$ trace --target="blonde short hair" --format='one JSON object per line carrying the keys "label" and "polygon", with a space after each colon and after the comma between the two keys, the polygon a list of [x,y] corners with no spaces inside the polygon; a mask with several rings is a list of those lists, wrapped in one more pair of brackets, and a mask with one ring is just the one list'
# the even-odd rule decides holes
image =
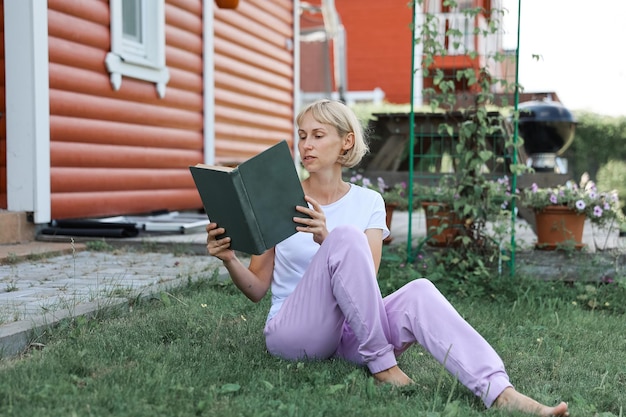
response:
{"label": "blonde short hair", "polygon": [[317,122],[333,126],[341,138],[345,137],[349,133],[354,133],[354,143],[353,147],[340,157],[339,161],[342,166],[350,168],[355,166],[361,161],[363,156],[370,150],[364,136],[364,131],[360,121],[349,107],[339,101],[324,99],[320,99],[308,105],[300,111],[296,119],[296,123],[300,125],[305,114],[310,113]]}

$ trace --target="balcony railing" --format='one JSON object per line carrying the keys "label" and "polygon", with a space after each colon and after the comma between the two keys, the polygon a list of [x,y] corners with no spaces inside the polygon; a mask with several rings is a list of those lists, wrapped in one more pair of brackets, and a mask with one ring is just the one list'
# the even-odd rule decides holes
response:
{"label": "balcony railing", "polygon": [[[482,15],[472,16],[468,16],[462,13],[440,13],[435,16],[438,22],[436,40],[441,45],[443,45],[447,55],[453,56],[466,55],[476,51],[480,56],[486,56],[495,54],[498,50],[501,44],[501,34],[497,33],[487,33],[488,25],[486,18]],[[474,29],[478,27],[478,31]]]}
{"label": "balcony railing", "polygon": [[443,46],[443,51],[446,56],[467,56],[476,52],[478,59],[478,64],[481,68],[486,67],[493,76],[498,77],[503,76],[501,65],[494,60],[495,53],[502,52],[502,33],[498,32],[494,33],[490,33],[487,19],[482,15],[471,16],[461,13],[439,13],[435,15],[437,23],[437,34],[435,38],[438,44]]}

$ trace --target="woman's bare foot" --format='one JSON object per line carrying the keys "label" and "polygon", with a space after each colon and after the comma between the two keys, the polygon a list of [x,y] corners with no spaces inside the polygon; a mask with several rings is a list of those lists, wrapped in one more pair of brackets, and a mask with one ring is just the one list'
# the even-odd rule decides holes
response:
{"label": "woman's bare foot", "polygon": [[568,407],[567,403],[563,402],[554,407],[550,407],[542,404],[518,392],[513,387],[507,387],[494,402],[494,407],[515,411],[520,411],[543,417],[555,416],[556,417],[565,417],[569,416]]}
{"label": "woman's bare foot", "polygon": [[381,383],[388,383],[392,385],[400,387],[410,385],[414,383],[412,379],[410,378],[396,365],[386,370],[373,374],[374,378]]}

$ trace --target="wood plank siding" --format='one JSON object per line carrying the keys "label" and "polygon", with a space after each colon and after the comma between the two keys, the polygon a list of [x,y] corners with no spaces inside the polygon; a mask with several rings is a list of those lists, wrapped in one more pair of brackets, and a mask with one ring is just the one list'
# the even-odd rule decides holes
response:
{"label": "wood plank siding", "polygon": [[164,99],[158,98],[154,84],[125,77],[118,92],[112,89],[104,59],[110,48],[110,14],[108,1],[48,0],[50,82],[51,198],[52,219],[88,217],[151,212],[157,210],[179,210],[202,207],[188,170],[188,165],[203,161],[202,6],[201,0],[166,1],[166,61],[171,76]]}
{"label": "wood plank siding", "polygon": [[5,66],[4,33],[4,4],[3,0],[0,0],[0,209],[7,209],[7,174],[6,143],[6,117],[5,119],[6,109],[5,80]]}
{"label": "wood plank siding", "polygon": [[283,139],[293,142],[293,127],[294,61],[292,46],[293,38],[293,2],[289,0],[241,0],[236,10],[215,9],[215,130],[216,161],[223,163],[240,162]]}
{"label": "wood plank siding", "polygon": [[349,91],[372,90],[378,87],[385,91],[385,100],[392,103],[410,103],[412,31],[411,33],[412,11],[404,1],[354,0],[337,0],[335,4],[347,34],[347,74]]}
{"label": "wood plank siding", "polygon": [[[201,209],[202,205],[187,166],[204,161],[205,155],[215,155],[216,163],[239,163],[283,139],[293,142],[294,61],[292,44],[294,36],[293,5],[292,0],[242,0],[236,9],[221,9],[211,0],[165,0],[165,59],[170,78],[163,98],[158,97],[155,84],[124,76],[119,90],[113,90],[104,60],[111,49],[109,0],[47,0],[49,81],[50,141],[50,219],[98,217],[168,211]],[[0,209],[7,208],[7,165],[5,109],[12,104],[5,100],[4,17],[0,16],[0,152]],[[206,100],[214,98],[215,125],[205,126],[213,112],[205,114]],[[214,45],[205,46],[203,32],[207,27],[214,31]],[[210,22],[203,21],[204,4],[210,4],[209,16]],[[204,80],[207,64],[215,68]],[[215,147],[205,153],[205,143]],[[205,57],[204,52],[212,48],[214,52]],[[4,0],[0,0],[0,15],[3,10]]]}

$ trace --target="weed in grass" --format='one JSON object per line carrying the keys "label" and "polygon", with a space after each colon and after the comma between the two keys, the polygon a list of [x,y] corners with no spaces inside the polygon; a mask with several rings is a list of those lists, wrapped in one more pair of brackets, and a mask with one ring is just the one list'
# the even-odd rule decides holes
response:
{"label": "weed in grass", "polygon": [[191,245],[179,243],[174,245],[170,248],[171,253],[175,255],[176,256],[193,255],[195,253]]}
{"label": "weed in grass", "polygon": [[44,259],[49,256],[45,253],[31,253],[27,255],[26,258],[29,261],[38,261]]}
{"label": "weed in grass", "polygon": [[18,288],[16,280],[11,280],[10,282],[6,284],[5,288],[5,292],[12,292],[19,291],[19,286]]}
{"label": "weed in grass", "polygon": [[115,248],[110,244],[103,239],[104,240],[89,241],[85,243],[87,249],[91,251],[108,252],[112,252]]}
{"label": "weed in grass", "polygon": [[149,240],[143,240],[141,244],[141,250],[144,252],[158,252],[159,245],[158,242],[153,241]]}
{"label": "weed in grass", "polygon": [[4,263],[11,265],[16,264],[20,261],[20,257],[15,253],[11,252],[10,251],[4,261]]}

